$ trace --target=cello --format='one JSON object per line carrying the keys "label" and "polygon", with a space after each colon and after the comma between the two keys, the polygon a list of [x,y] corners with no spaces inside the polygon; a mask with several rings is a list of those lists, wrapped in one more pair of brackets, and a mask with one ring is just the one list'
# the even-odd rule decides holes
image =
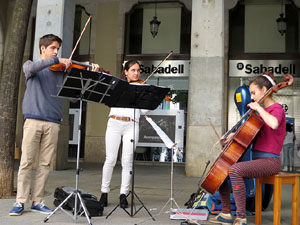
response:
{"label": "cello", "polygon": [[[232,138],[224,147],[222,152],[211,167],[209,171],[204,179],[200,185],[200,187],[203,191],[202,196],[204,196],[204,191],[212,195],[217,191],[228,175],[229,168],[239,160],[244,154],[260,130],[264,123],[262,119],[256,114],[254,110],[249,109],[233,128],[232,128],[224,134],[225,139],[234,130],[236,130],[235,134]],[[268,89],[266,93],[258,101],[258,103],[262,102],[269,95],[274,92],[275,93],[279,90],[287,86],[291,86],[293,82],[293,78],[289,73],[284,76],[284,82],[279,83]],[[245,118],[246,120],[237,130],[237,128]]]}

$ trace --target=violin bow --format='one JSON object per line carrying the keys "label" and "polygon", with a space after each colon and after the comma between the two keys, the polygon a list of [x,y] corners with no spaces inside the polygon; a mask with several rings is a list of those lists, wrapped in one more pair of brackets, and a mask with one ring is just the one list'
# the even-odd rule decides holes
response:
{"label": "violin bow", "polygon": [[69,58],[69,60],[71,60],[73,55],[74,54],[79,43],[82,37],[82,36],[86,29],[88,24],[89,24],[90,20],[91,20],[92,16],[89,16],[89,17],[80,35],[72,52]]}
{"label": "violin bow", "polygon": [[149,76],[148,74],[148,77],[144,80],[142,84],[145,84],[150,77],[158,70],[159,66],[169,58],[173,53],[173,51],[171,51],[158,65],[157,67],[156,65],[156,67],[152,72]]}

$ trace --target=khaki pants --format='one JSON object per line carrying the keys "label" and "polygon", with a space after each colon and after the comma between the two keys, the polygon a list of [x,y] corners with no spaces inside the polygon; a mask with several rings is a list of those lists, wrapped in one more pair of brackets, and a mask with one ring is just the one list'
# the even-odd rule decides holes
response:
{"label": "khaki pants", "polygon": [[32,171],[33,164],[36,158],[37,154],[39,155],[36,173],[35,178],[31,192],[32,201],[41,201],[43,196],[45,185],[49,174],[50,168],[50,164],[53,154],[57,150],[58,135],[60,128],[60,124],[52,122],[45,121],[33,119],[26,119],[23,129],[22,152],[19,170],[18,175],[17,196],[16,201],[24,203],[28,201],[29,199],[30,188]]}

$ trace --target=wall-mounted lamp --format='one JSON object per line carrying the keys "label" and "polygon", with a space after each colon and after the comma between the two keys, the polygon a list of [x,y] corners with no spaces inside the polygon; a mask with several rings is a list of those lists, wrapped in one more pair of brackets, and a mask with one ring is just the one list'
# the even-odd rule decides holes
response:
{"label": "wall-mounted lamp", "polygon": [[156,36],[158,32],[159,26],[161,22],[157,20],[156,11],[156,0],[155,2],[155,15],[151,21],[150,22],[150,31],[154,39],[155,37]]}
{"label": "wall-mounted lamp", "polygon": [[277,25],[277,29],[279,33],[283,36],[286,32],[287,26],[287,20],[284,16],[283,9],[284,3],[283,5],[283,0],[282,1],[282,8],[281,12],[280,17],[276,19]]}

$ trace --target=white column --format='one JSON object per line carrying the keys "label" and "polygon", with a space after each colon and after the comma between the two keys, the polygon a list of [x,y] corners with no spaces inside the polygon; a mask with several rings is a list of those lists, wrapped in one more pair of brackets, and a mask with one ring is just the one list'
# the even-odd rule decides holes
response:
{"label": "white column", "polygon": [[[74,28],[75,6],[75,2],[72,0],[38,0],[37,2],[36,21],[34,45],[34,50],[33,59],[35,60],[39,59],[40,55],[39,48],[39,40],[43,35],[51,33],[60,37],[63,41],[58,57],[69,58],[71,54],[73,47],[73,32]],[[69,132],[69,101],[64,99],[63,110],[63,120],[61,124],[61,128],[59,138],[57,151],[54,155],[51,167],[54,170],[65,169],[67,165],[68,150]]]}
{"label": "white column", "polygon": [[51,33],[60,37],[63,41],[59,57],[64,57],[69,58],[73,47],[73,32],[74,26],[75,8],[75,4],[73,0],[38,0],[37,5],[35,35],[34,48],[34,52],[33,56],[34,60],[38,59],[40,55],[39,48],[39,38],[46,34],[50,34]]}

